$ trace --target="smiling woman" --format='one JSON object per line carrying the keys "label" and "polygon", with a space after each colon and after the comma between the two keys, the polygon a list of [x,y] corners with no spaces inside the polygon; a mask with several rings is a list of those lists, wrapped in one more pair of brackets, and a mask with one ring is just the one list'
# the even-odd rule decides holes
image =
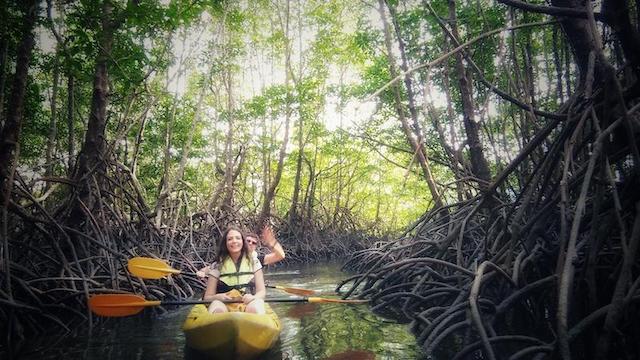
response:
{"label": "smiling woman", "polygon": [[[209,307],[209,313],[222,313],[231,310],[239,310],[254,313],[265,314],[264,299],[266,293],[262,267],[259,261],[251,256],[245,244],[245,240],[240,229],[231,226],[223,234],[219,242],[216,262],[209,268],[207,287],[203,299],[213,301]],[[243,305],[238,308],[232,305],[225,305],[223,301],[231,300],[238,295],[242,295]]]}

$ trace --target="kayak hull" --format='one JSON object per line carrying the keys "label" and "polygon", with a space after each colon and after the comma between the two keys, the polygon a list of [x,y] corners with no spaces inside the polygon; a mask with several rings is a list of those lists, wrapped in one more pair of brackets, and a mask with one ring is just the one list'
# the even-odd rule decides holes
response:
{"label": "kayak hull", "polygon": [[265,304],[267,313],[262,315],[242,312],[230,312],[218,314],[209,314],[205,305],[194,305],[183,325],[187,346],[202,353],[214,358],[237,359],[253,359],[271,348],[278,340],[281,328],[281,324],[279,318],[272,310],[269,305]]}

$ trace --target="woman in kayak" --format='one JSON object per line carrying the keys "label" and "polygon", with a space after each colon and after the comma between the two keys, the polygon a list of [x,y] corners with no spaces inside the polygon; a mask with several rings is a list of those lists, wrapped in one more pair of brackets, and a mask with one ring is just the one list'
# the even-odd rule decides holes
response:
{"label": "woman in kayak", "polygon": [[[252,232],[243,234],[245,238],[248,252],[252,258],[257,258],[262,265],[268,265],[276,263],[284,259],[286,255],[284,249],[275,237],[270,226],[265,226],[261,233],[261,237]],[[260,254],[256,251],[258,244],[262,244],[271,250],[269,254]],[[196,272],[197,276],[203,278],[207,276],[210,266],[206,266]]]}
{"label": "woman in kayak", "polygon": [[261,263],[256,258],[249,255],[242,232],[237,228],[231,226],[224,233],[218,245],[216,262],[208,268],[208,281],[204,299],[213,301],[209,307],[209,312],[214,313],[228,312],[228,310],[223,301],[233,299],[233,293],[242,294],[242,301],[245,306],[244,311],[261,314],[265,314],[264,299],[266,293]]}

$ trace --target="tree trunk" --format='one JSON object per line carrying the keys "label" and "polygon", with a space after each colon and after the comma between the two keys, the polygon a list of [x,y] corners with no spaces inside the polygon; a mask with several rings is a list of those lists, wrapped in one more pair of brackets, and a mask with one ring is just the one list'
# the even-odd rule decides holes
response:
{"label": "tree trunk", "polygon": [[290,122],[290,113],[289,104],[287,104],[287,113],[285,121],[285,131],[283,143],[280,148],[278,162],[275,176],[267,190],[259,219],[256,225],[260,227],[266,223],[270,216],[270,206],[275,194],[276,189],[279,184],[282,175],[284,163],[284,159],[286,155],[286,147],[288,143]]}
{"label": "tree trunk", "polygon": [[307,219],[313,219],[313,212],[315,192],[317,180],[316,168],[318,155],[317,136],[314,142],[314,154],[313,163],[305,158],[307,165],[309,173],[309,182],[306,189],[305,193],[305,197],[304,204],[305,210],[303,211],[304,215]]}
{"label": "tree trunk", "polygon": [[[472,92],[472,84],[464,66],[463,60],[463,56],[459,51],[455,55],[456,69],[458,77],[463,109],[463,122],[468,141],[472,171],[479,181],[479,188],[483,191],[489,187],[489,183],[491,176],[487,160],[485,158],[479,134],[479,127],[475,120]],[[456,40],[460,41],[457,23],[455,0],[449,0],[449,14],[451,31]]]}
{"label": "tree trunk", "polygon": [[154,211],[155,217],[155,224],[158,228],[161,224],[164,202],[168,196],[168,186],[170,175],[171,152],[170,152],[172,143],[173,131],[173,127],[175,119],[175,115],[177,110],[177,91],[174,96],[171,112],[171,114],[166,124],[164,135],[163,169],[162,175],[158,187],[158,195]]}
{"label": "tree trunk", "polygon": [[[596,48],[596,40],[586,19],[582,19],[566,17],[567,18],[559,18],[561,26],[564,31],[571,46],[571,50],[574,56],[574,59],[579,71],[579,78],[578,87],[583,88],[586,78],[588,66],[589,53]],[[551,0],[552,6],[580,9],[584,8],[581,0]],[[602,80],[602,72],[601,65],[596,64],[595,71],[595,82]]]}
{"label": "tree trunk", "polygon": [[227,139],[225,147],[226,157],[225,175],[224,180],[225,185],[224,188],[225,190],[222,207],[228,211],[232,211],[233,207],[234,181],[234,157],[233,153],[234,125],[234,107],[235,109],[233,93],[233,77],[231,69],[227,69],[226,77],[227,93],[227,100],[228,126]]}
{"label": "tree trunk", "polygon": [[[427,150],[424,144],[424,140],[420,124],[419,125],[418,115],[411,77],[412,76],[408,74],[404,76],[404,82],[407,93],[409,112],[413,123],[412,129],[417,141],[419,154],[418,160],[425,164],[421,166],[425,169],[425,176],[436,208],[441,208],[443,204],[440,193],[431,172]],[[394,6],[390,5],[386,0],[398,42],[401,59],[401,70],[406,73],[409,68],[408,60],[406,55],[405,46],[400,27],[397,20],[397,15]]]}
{"label": "tree trunk", "polygon": [[311,194],[310,193],[313,183],[315,174],[313,167],[310,161],[305,157],[303,160],[307,166],[309,173],[309,180],[306,185],[304,192],[303,203],[302,201],[301,217],[308,217],[308,204],[309,198]]}
{"label": "tree trunk", "polygon": [[[344,187],[344,177],[343,173],[344,167],[344,162],[343,147],[339,147],[338,152],[338,159],[336,173],[336,179],[335,200],[334,209],[332,217],[332,226],[336,226],[337,222],[341,206],[342,206],[342,198]],[[343,118],[343,109],[341,106],[338,112],[339,122],[339,131],[340,143],[344,143]],[[342,87],[343,83],[344,73],[343,70],[340,74],[339,83],[338,87]]]}
{"label": "tree trunk", "polygon": [[[171,151],[174,126],[179,98],[178,89],[173,93],[173,98],[170,116],[166,124],[164,135],[163,172],[158,187],[158,194],[154,210],[156,227],[160,227],[162,220],[164,202],[165,202],[172,190],[173,186],[171,183]],[[183,50],[180,54],[178,61],[178,65],[175,74],[175,78],[176,84],[180,84],[180,80],[184,72],[184,54],[186,46],[185,38],[182,36],[182,46]],[[197,107],[194,116],[194,122],[199,111],[202,97],[208,82],[204,83],[201,89]],[[165,85],[165,90],[168,89],[171,79],[167,73]],[[139,139],[140,140],[144,127],[144,123],[140,130]],[[134,154],[137,156],[137,150],[138,146],[136,144],[136,150]],[[168,42],[171,42],[171,36],[169,36]],[[176,181],[180,181],[179,177]]]}
{"label": "tree trunk", "polygon": [[[271,160],[271,151],[267,151],[269,147],[265,146],[262,150],[262,164],[263,170],[262,175],[263,181],[261,182],[262,186],[261,192],[262,196],[262,203],[266,197],[268,191],[269,181],[271,177],[271,170],[270,166]],[[264,116],[262,119],[262,128],[263,134],[267,134],[267,121]],[[273,134],[270,127],[268,133]],[[273,136],[271,136],[269,141],[273,141]]]}
{"label": "tree trunk", "polygon": [[94,196],[92,188],[93,182],[91,178],[94,174],[98,175],[95,182],[100,190],[103,182],[101,177],[106,168],[104,161],[106,146],[106,140],[105,131],[107,123],[108,91],[109,80],[108,76],[108,63],[110,58],[115,28],[111,18],[113,7],[110,1],[104,1],[102,7],[101,21],[102,27],[99,37],[99,52],[96,62],[93,83],[93,92],[87,129],[83,146],[79,154],[74,179],[79,187],[75,206],[70,217],[71,223],[78,224],[84,219],[81,202],[90,210],[94,208],[97,200]]}
{"label": "tree trunk", "polygon": [[[45,177],[52,176],[54,167],[53,155],[55,151],[57,132],[57,97],[59,81],[59,76],[60,70],[57,55],[56,57],[53,72],[53,80],[51,97],[50,102],[50,109],[51,113],[45,160],[46,164],[45,173]],[[45,190],[50,187],[50,183],[46,181]]]}
{"label": "tree trunk", "polygon": [[[298,217],[298,205],[301,187],[302,169],[302,165],[304,153],[304,120],[302,108],[298,107],[299,111],[298,112],[299,119],[298,124],[298,156],[296,164],[296,173],[294,183],[294,187],[289,215],[289,223],[293,224]],[[303,50],[302,45],[303,32],[302,31],[302,21],[300,0],[298,0],[297,8],[299,48],[298,52],[299,56],[298,67],[298,79],[302,80],[302,70],[304,65],[302,59]]]}
{"label": "tree trunk", "polygon": [[[68,161],[67,176],[71,179],[73,172],[74,147],[73,126],[73,89],[74,91],[72,72],[71,68],[72,64],[71,55],[65,41],[55,27],[55,22],[52,15],[53,4],[52,0],[46,0],[47,5],[46,12],[49,26],[52,33],[55,38],[57,43],[54,73],[53,90],[51,106],[51,115],[50,130],[47,149],[47,162],[46,175],[49,176],[53,173],[53,165],[51,161],[52,154],[55,150],[57,131],[57,94],[59,85],[60,67],[60,54],[64,55],[63,64],[68,80],[67,87],[68,93],[67,97],[68,105],[67,113],[68,137]],[[45,187],[49,188],[49,182]]]}
{"label": "tree trunk", "polygon": [[7,65],[8,46],[8,39],[4,36],[0,36],[0,134],[4,125],[4,103],[5,87],[7,75],[6,69]]}
{"label": "tree trunk", "polygon": [[296,164],[296,172],[295,176],[293,193],[290,212],[289,213],[289,223],[293,223],[298,217],[297,210],[301,185],[302,169],[302,162],[304,154],[303,129],[304,122],[303,117],[299,113],[298,138],[298,156]]}
{"label": "tree trunk", "polygon": [[564,41],[564,48],[565,76],[566,94],[568,99],[572,94],[571,73],[572,60],[571,62],[571,53],[569,47],[568,41]]}
{"label": "tree trunk", "polygon": [[562,72],[562,65],[561,61],[558,35],[559,30],[557,26],[554,26],[552,37],[553,49],[553,60],[556,73],[556,90],[558,99],[558,103],[562,103],[564,99],[563,93]]}
{"label": "tree trunk", "polygon": [[23,113],[25,101],[29,67],[33,48],[35,43],[33,33],[34,26],[39,12],[38,1],[31,0],[22,5],[25,10],[25,15],[22,30],[22,38],[17,50],[15,75],[14,75],[7,116],[6,121],[2,129],[0,136],[0,184],[3,188],[0,197],[6,207],[11,193],[13,174],[19,155],[19,147],[20,135],[23,119]]}
{"label": "tree trunk", "polygon": [[29,66],[32,52],[35,43],[33,33],[39,10],[38,1],[31,0],[21,5],[25,8],[25,13],[22,30],[22,38],[18,47],[16,57],[16,68],[11,91],[8,113],[5,124],[0,132],[0,199],[2,215],[0,240],[2,243],[0,247],[0,260],[3,265],[2,271],[5,279],[5,290],[9,302],[13,300],[11,280],[8,229],[8,219],[7,210],[11,197],[15,169],[19,158],[19,147],[20,135],[23,119],[23,112],[25,100]]}
{"label": "tree trunk", "polygon": [[68,159],[67,176],[71,177],[73,173],[75,163],[74,158],[75,151],[74,120],[74,95],[75,89],[74,78],[70,71],[67,78],[67,118],[68,140]]}
{"label": "tree trunk", "polygon": [[[256,226],[259,228],[266,224],[270,216],[271,203],[274,197],[282,175],[284,163],[284,159],[286,155],[286,149],[289,138],[291,111],[289,83],[290,83],[290,71],[285,71],[285,84],[286,93],[285,116],[285,132],[283,142],[280,148],[277,167],[275,175],[265,194],[261,211]],[[290,1],[287,0],[285,24],[285,69],[290,69],[291,46],[289,40],[289,17]],[[265,181],[269,180],[267,177]]]}
{"label": "tree trunk", "polygon": [[[450,83],[451,75],[449,71],[449,66],[444,66],[442,75],[443,79],[445,97],[447,104],[447,115],[449,119],[449,139],[453,145],[458,144],[458,141],[456,131],[456,122],[457,116],[454,111],[453,102]],[[452,163],[456,163],[460,164],[460,171],[458,177],[460,179],[464,178],[468,172],[469,167],[462,155],[461,150],[465,146],[464,142],[456,147],[451,146],[452,157],[456,160]],[[461,181],[457,183],[456,189],[458,197],[458,201],[462,201],[465,197],[471,197],[467,190],[464,182]],[[445,50],[449,50],[451,46],[449,39],[445,38]]]}
{"label": "tree trunk", "polygon": [[[131,158],[131,163],[130,167],[133,175],[137,174],[138,158],[141,146],[144,139],[144,133],[146,128],[148,111],[151,108],[147,108],[144,113],[140,120],[140,127],[137,133]],[[154,101],[151,106],[154,106],[157,102]]]}
{"label": "tree trunk", "polygon": [[175,176],[170,176],[170,171],[165,168],[165,185],[158,198],[156,205],[156,226],[159,226],[161,222],[162,207],[164,203],[174,189],[177,183],[183,179],[186,167],[197,126],[201,120],[205,89],[209,87],[208,86],[206,81],[200,92],[193,118],[186,142],[183,147],[182,154]]}
{"label": "tree trunk", "polygon": [[344,188],[344,182],[343,167],[344,159],[342,153],[342,149],[339,150],[338,159],[336,174],[335,189],[334,208],[332,216],[332,221],[331,226],[336,226],[339,214],[342,203],[342,196]]}
{"label": "tree trunk", "polygon": [[[405,112],[403,106],[399,87],[394,83],[393,90],[396,110],[404,132],[411,147],[423,171],[424,176],[429,188],[436,207],[440,207],[442,204],[439,192],[436,184],[431,172],[429,161],[425,154],[422,143],[418,142],[405,116]],[[390,31],[386,18],[384,0],[378,0],[379,4],[379,11],[383,25],[386,48],[388,53],[390,77],[393,78],[397,77],[397,73],[394,62]]]}
{"label": "tree trunk", "polygon": [[[627,0],[604,0],[603,5],[602,12],[607,14],[608,20],[607,22],[615,33],[616,37],[619,41],[626,59],[630,62],[636,78],[640,75],[640,54],[638,50],[640,47],[640,35],[637,29],[633,27],[629,17],[630,7]],[[636,8],[637,13],[640,9]]]}

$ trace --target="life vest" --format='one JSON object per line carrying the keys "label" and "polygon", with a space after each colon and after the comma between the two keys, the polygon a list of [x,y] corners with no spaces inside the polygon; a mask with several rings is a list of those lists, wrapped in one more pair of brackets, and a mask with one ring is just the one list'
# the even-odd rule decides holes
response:
{"label": "life vest", "polygon": [[217,293],[227,292],[232,289],[236,289],[244,293],[253,293],[255,287],[253,279],[254,277],[254,273],[251,261],[243,256],[240,261],[239,266],[237,266],[229,256],[223,262],[219,269],[220,273],[220,277],[218,281]]}

